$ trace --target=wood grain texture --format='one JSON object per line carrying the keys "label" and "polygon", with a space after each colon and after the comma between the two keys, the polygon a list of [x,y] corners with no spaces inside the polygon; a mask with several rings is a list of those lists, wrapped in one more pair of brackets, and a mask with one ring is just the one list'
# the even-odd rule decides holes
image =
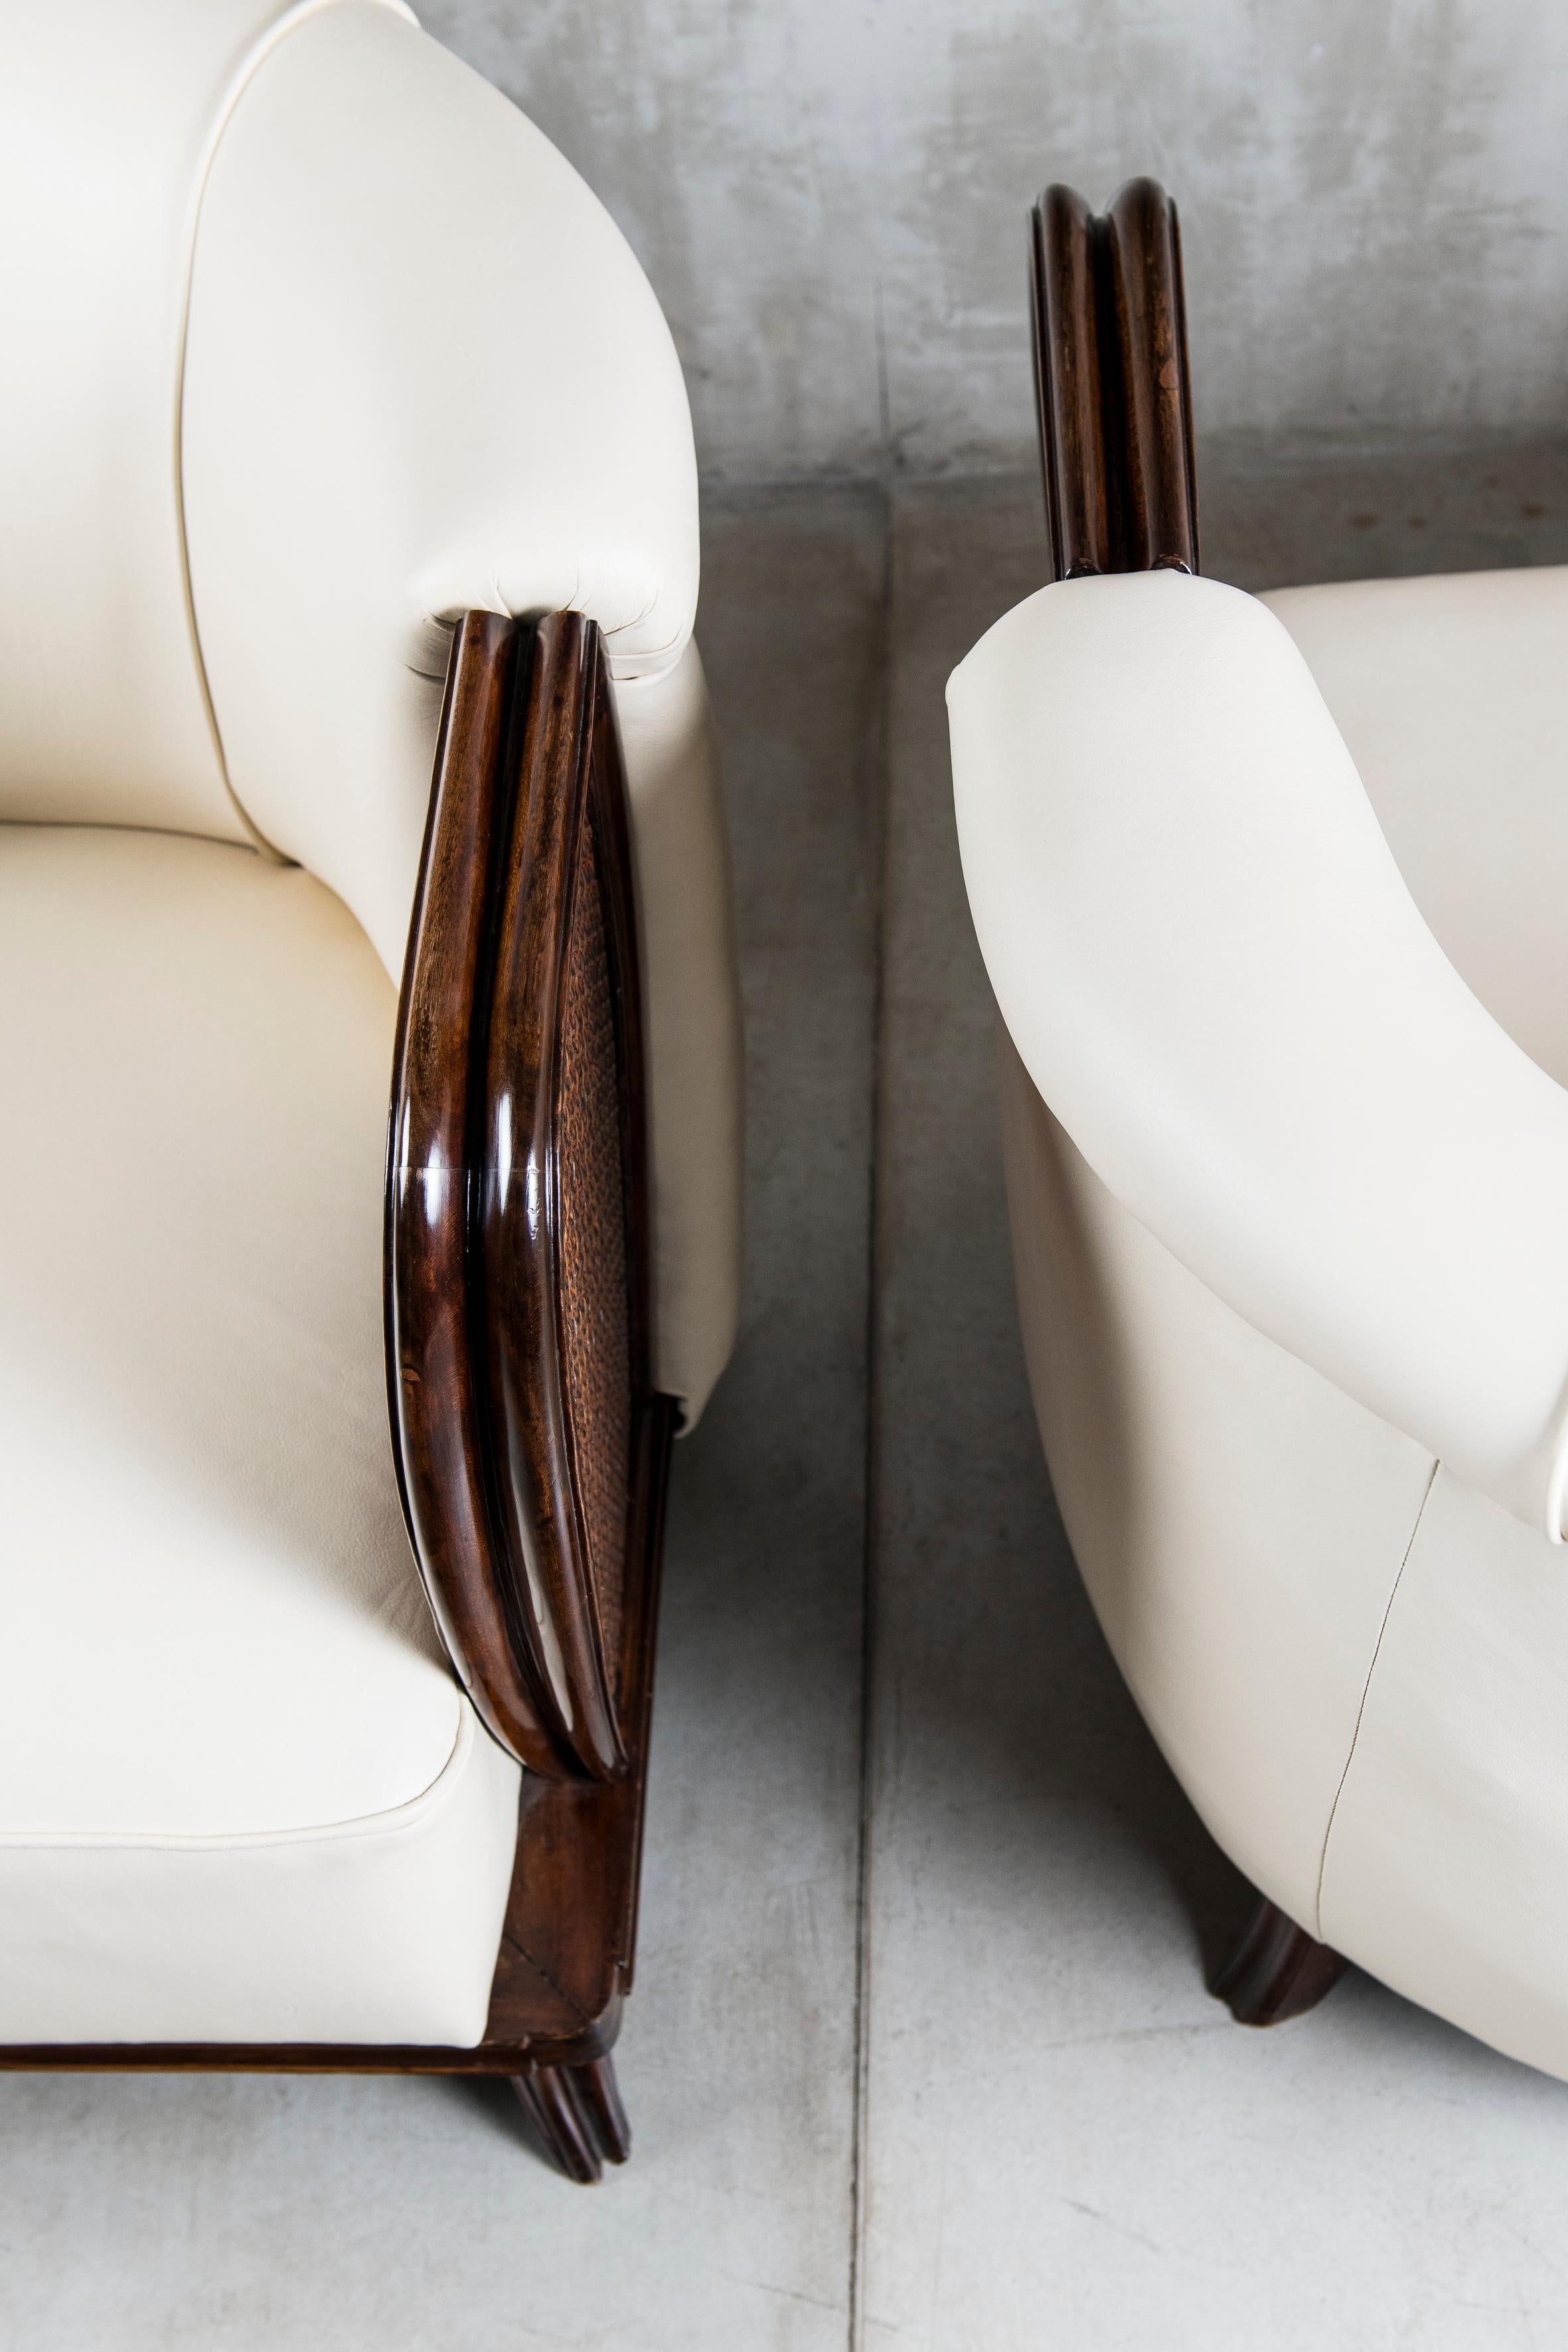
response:
{"label": "wood grain texture", "polygon": [[[516,777],[494,917],[494,948],[474,1227],[476,1335],[489,1412],[495,1523],[556,1743],[595,1779],[614,1780],[628,1764],[616,1695],[631,1416],[649,1391],[646,1256],[631,1237],[647,1180],[640,1098],[632,1090],[642,1057],[630,865],[616,815],[626,798],[597,628],[575,614],[543,619],[531,634],[527,689],[515,697],[510,760]],[[570,1211],[563,1195],[563,1149],[578,1181]],[[573,956],[574,942],[593,942],[593,959]]]}
{"label": "wood grain texture", "polygon": [[1198,569],[1198,535],[1179,230],[1174,205],[1155,181],[1138,177],[1121,189],[1107,212],[1101,239],[1120,398],[1120,569]]}
{"label": "wood grain texture", "polygon": [[556,1774],[566,1767],[548,1725],[507,1559],[492,1537],[488,1422],[472,1348],[469,1314],[470,1133],[477,1116],[473,1066],[489,1015],[489,897],[503,806],[502,760],[517,650],[515,625],[504,616],[474,613],[461,620],[454,639],[400,1003],[390,1115],[385,1200],[385,1345],[394,1453],[412,1547],[448,1654],[489,1732],[531,1771]]}
{"label": "wood grain texture", "polygon": [[1047,188],[1033,211],[1031,291],[1037,420],[1054,563],[1058,579],[1103,573],[1117,568],[1112,530],[1100,349],[1100,300],[1096,251],[1097,224],[1081,196],[1059,184]]}
{"label": "wood grain texture", "polygon": [[650,1397],[647,1178],[639,970],[622,761],[598,632],[583,615],[560,613],[529,625],[470,614],[457,632],[401,1011],[388,1155],[386,1306],[395,1439],[412,1542],[452,1656],[491,1732],[534,1772],[610,1780],[628,1769],[619,1704],[632,1423]]}
{"label": "wood grain texture", "polygon": [[1100,218],[1073,190],[1056,184],[1043,192],[1032,216],[1032,303],[1037,416],[1053,562],[1057,579],[1156,568],[1199,570],[1198,521],[1179,227],[1175,207],[1154,181],[1143,177],[1126,184]]}
{"label": "wood grain texture", "polygon": [[512,2078],[517,2096],[552,2162],[569,2179],[586,2186],[602,2179],[604,2162],[625,2163],[630,2155],[630,2135],[611,2061],[606,2058],[578,2066],[541,2066]]}

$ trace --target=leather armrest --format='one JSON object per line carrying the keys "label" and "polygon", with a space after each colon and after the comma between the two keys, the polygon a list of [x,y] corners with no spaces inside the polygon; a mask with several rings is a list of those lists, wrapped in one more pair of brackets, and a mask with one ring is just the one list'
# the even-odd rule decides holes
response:
{"label": "leather armrest", "polygon": [[955,671],[948,688],[958,829],[975,928],[1004,1018],[1036,1085],[1112,1194],[1234,1309],[1553,1540],[1562,1539],[1568,1376],[1568,1098],[1479,1005],[1436,945],[1410,897],[1311,674],[1284,627],[1256,600],[1218,583],[1167,572],[1087,579],[1047,587],[1000,620]]}
{"label": "leather armrest", "polygon": [[195,620],[232,790],[258,833],[333,887],[365,927],[394,979],[400,973],[420,851],[450,627],[464,612],[581,611],[602,628],[616,687],[673,670],[693,627],[699,565],[696,462],[680,364],[654,294],[618,228],[567,162],[509,100],[388,5],[338,0],[296,18],[255,65],[216,143],[195,230],[183,398],[182,467]]}

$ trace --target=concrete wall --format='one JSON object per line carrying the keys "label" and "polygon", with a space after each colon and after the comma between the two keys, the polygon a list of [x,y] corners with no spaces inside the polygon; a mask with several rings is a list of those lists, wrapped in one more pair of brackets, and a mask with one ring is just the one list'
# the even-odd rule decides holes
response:
{"label": "concrete wall", "polygon": [[703,463],[720,476],[984,467],[1026,461],[1032,445],[1023,254],[1025,209],[1039,183],[1064,177],[1099,204],[1132,172],[1152,170],[1182,205],[1200,433],[1300,440],[1551,431],[1568,425],[1568,9],[1565,0],[420,0],[426,25],[521,103],[600,192],[643,258],[686,361]]}

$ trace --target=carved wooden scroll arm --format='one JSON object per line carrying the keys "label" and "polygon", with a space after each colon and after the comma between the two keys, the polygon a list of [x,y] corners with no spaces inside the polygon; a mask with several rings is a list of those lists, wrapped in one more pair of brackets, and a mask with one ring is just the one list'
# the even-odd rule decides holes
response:
{"label": "carved wooden scroll arm", "polygon": [[390,1122],[386,1202],[387,1360],[394,1442],[410,1538],[450,1656],[490,1732],[534,1772],[614,1780],[627,1769],[626,1575],[637,1519],[633,1493],[650,1414],[666,1444],[673,1416],[651,1391],[646,1125],[638,959],[624,776],[599,633],[593,622],[563,612],[531,623],[471,612],[456,630],[402,995]]}
{"label": "carved wooden scroll arm", "polygon": [[1103,216],[1095,216],[1075,191],[1057,184],[1045,190],[1032,215],[1032,287],[1037,415],[1056,577],[1159,568],[1199,570],[1197,510],[1179,229],[1175,207],[1154,181],[1141,177],[1122,187]]}

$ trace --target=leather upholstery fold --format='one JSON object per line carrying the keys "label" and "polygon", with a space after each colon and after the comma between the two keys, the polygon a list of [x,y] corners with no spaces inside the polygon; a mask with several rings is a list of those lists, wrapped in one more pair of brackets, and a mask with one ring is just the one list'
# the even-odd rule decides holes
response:
{"label": "leather upholstery fold", "polygon": [[1498,1024],[1450,964],[1415,907],[1313,677],[1284,626],[1256,600],[1213,582],[1162,572],[1048,586],[998,622],[954,673],[949,693],[959,835],[976,929],[1004,1018],[1031,1077],[1110,1193],[1236,1311],[1529,1524],[1561,1540],[1563,1409],[1568,1365],[1568,1096]]}

